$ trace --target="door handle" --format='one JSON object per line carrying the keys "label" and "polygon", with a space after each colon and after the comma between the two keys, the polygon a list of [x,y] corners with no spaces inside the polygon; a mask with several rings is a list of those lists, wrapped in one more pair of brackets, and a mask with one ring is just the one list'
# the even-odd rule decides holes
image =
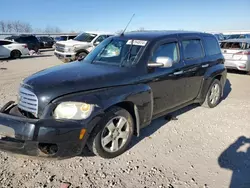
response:
{"label": "door handle", "polygon": [[179,75],[183,74],[183,70],[179,71],[172,73],[175,75]]}
{"label": "door handle", "polygon": [[209,66],[209,64],[204,64],[206,65],[202,65],[202,68],[205,68]]}

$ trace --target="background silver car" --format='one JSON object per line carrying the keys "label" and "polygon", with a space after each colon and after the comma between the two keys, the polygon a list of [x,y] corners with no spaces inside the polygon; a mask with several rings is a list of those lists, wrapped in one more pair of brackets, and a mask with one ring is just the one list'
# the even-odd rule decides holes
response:
{"label": "background silver car", "polygon": [[221,42],[220,46],[225,59],[225,66],[229,69],[235,69],[243,71],[248,72],[250,71],[250,39],[229,39],[231,40],[226,40],[222,42]]}

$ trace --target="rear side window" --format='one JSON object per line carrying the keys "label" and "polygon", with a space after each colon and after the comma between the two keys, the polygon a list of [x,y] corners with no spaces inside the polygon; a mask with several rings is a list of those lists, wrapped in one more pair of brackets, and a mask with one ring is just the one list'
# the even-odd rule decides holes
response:
{"label": "rear side window", "polygon": [[220,54],[221,52],[220,47],[217,41],[214,37],[210,36],[206,36],[202,37],[204,38],[204,44],[206,51],[207,55],[213,55]]}
{"label": "rear side window", "polygon": [[184,53],[184,57],[186,60],[193,59],[198,59],[204,57],[203,49],[202,48],[201,41],[198,39],[192,39],[190,40],[183,40],[182,43]]}
{"label": "rear side window", "polygon": [[27,37],[27,41],[34,43],[36,43],[38,41],[36,37],[32,36],[28,36],[30,37]]}
{"label": "rear side window", "polygon": [[175,42],[171,43],[167,43],[160,46],[153,52],[153,55],[151,59],[152,62],[156,62],[157,57],[168,57],[172,59],[175,63],[179,61],[178,46],[179,45]]}
{"label": "rear side window", "polygon": [[77,36],[69,36],[68,39],[73,39]]}
{"label": "rear side window", "polygon": [[24,37],[20,37],[13,40],[17,41],[15,42],[22,43],[26,43],[27,41]]}
{"label": "rear side window", "polygon": [[95,43],[98,42],[100,43],[108,37],[105,35],[100,35],[95,41]]}
{"label": "rear side window", "polygon": [[12,42],[6,41],[0,41],[0,45],[7,45],[12,44]]}

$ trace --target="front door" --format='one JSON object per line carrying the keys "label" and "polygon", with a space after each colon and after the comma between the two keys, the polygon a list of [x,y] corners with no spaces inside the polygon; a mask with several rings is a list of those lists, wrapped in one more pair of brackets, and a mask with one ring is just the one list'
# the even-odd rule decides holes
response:
{"label": "front door", "polygon": [[148,68],[148,74],[147,76],[149,81],[148,83],[152,89],[154,102],[154,111],[153,115],[156,115],[173,108],[183,103],[184,99],[183,93],[185,88],[185,79],[181,73],[182,73],[183,64],[180,60],[180,51],[179,44],[177,38],[171,38],[158,43],[153,50],[152,56],[149,62],[156,62],[157,57],[170,57],[173,61],[173,66],[168,68],[163,68],[159,67],[155,68]]}

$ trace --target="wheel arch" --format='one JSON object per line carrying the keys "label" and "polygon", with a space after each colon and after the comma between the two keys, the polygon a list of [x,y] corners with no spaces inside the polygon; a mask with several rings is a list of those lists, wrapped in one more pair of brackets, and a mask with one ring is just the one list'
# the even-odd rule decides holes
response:
{"label": "wheel arch", "polygon": [[77,55],[82,52],[86,53],[86,54],[90,53],[85,49],[80,49],[76,51],[76,55]]}
{"label": "wheel arch", "polygon": [[12,59],[12,53],[15,51],[19,52],[19,53],[21,57],[22,53],[19,49],[13,49],[12,51],[11,49],[10,56]]}
{"label": "wheel arch", "polygon": [[135,125],[134,130],[134,134],[138,136],[139,136],[140,132],[140,118],[137,106],[132,102],[130,101],[124,101],[117,103],[111,106],[105,110],[105,112],[112,108],[112,107],[117,106],[126,110],[130,113],[133,118],[134,124]]}
{"label": "wheel arch", "polygon": [[203,81],[202,83],[200,92],[197,98],[198,102],[203,102],[205,100],[207,92],[214,79],[218,79],[221,83],[222,87],[222,96],[224,91],[224,86],[226,82],[227,78],[227,76],[226,78],[227,73],[226,69],[223,64],[219,64],[215,66],[214,66],[207,70],[207,71],[204,76]]}
{"label": "wheel arch", "polygon": [[[118,106],[127,110],[132,116],[134,120],[135,126],[135,135],[139,136],[140,132],[140,129],[150,124],[152,119],[153,111],[153,96],[151,89],[148,85],[144,84],[140,84],[138,85],[134,85],[122,86],[117,88],[113,88],[106,92],[106,93],[103,97],[106,99],[103,105],[104,112],[105,112],[114,106]],[[113,94],[115,93],[115,96],[111,97],[108,97]]]}

